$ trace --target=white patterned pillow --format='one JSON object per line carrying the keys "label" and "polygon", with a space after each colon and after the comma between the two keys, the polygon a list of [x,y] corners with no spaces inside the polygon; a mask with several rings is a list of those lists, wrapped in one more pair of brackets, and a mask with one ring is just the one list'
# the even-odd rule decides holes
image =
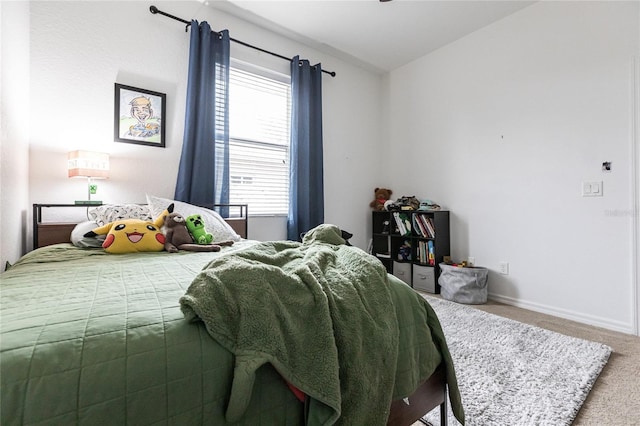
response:
{"label": "white patterned pillow", "polygon": [[119,220],[128,219],[138,219],[146,221],[153,221],[154,219],[148,205],[132,204],[106,204],[89,209],[88,214],[89,218],[94,221],[100,226]]}
{"label": "white patterned pillow", "polygon": [[174,204],[174,211],[185,217],[195,214],[200,214],[205,224],[206,230],[214,236],[213,242],[228,240],[238,241],[242,239],[225,220],[215,211],[183,202],[147,195],[147,200],[150,211],[154,217],[160,215],[170,204]]}
{"label": "white patterned pillow", "polygon": [[88,232],[98,227],[98,224],[94,221],[86,221],[80,223],[75,226],[71,234],[71,240],[72,244],[78,247],[85,248],[102,248],[102,245],[105,239],[106,235],[98,235],[94,237],[85,237],[84,235]]}

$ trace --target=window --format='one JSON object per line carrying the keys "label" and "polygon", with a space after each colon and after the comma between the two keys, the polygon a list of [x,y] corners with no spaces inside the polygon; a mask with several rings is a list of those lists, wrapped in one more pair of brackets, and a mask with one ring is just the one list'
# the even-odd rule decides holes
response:
{"label": "window", "polygon": [[230,203],[245,203],[249,205],[249,212],[253,215],[284,215],[288,214],[290,109],[290,77],[242,63],[233,60],[230,70],[229,99]]}

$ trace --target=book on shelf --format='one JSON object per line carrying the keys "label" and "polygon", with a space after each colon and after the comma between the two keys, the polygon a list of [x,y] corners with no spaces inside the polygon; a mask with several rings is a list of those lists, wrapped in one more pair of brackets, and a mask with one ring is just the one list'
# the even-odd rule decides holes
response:
{"label": "book on shelf", "polygon": [[399,215],[403,223],[405,228],[405,233],[402,235],[407,235],[411,234],[412,228],[411,222],[408,215],[404,213],[400,213]]}
{"label": "book on shelf", "polygon": [[431,266],[435,266],[435,253],[433,241],[429,240],[428,243],[428,264]]}
{"label": "book on shelf", "polygon": [[427,222],[429,226],[432,236],[432,238],[435,238],[435,226],[433,220],[433,218],[429,217],[427,217]]}
{"label": "book on shelf", "polygon": [[428,237],[427,231],[424,225],[421,221],[420,215],[413,215],[414,229],[415,229],[418,236],[426,238]]}
{"label": "book on shelf", "polygon": [[393,216],[399,233],[402,234],[403,234],[403,226],[402,222],[399,217],[399,213],[397,212],[393,212]]}
{"label": "book on shelf", "polygon": [[393,215],[397,225],[399,233],[403,236],[405,236],[411,233],[411,224],[409,220],[407,215],[403,213],[394,212]]}
{"label": "book on shelf", "polygon": [[433,222],[431,218],[425,215],[419,215],[420,217],[421,222],[424,226],[426,230],[428,235],[426,236],[429,238],[435,238],[435,228],[433,224]]}
{"label": "book on shelf", "polygon": [[428,255],[427,250],[427,245],[425,241],[419,241],[419,243],[417,249],[417,259],[420,263],[425,264],[427,263],[427,259]]}

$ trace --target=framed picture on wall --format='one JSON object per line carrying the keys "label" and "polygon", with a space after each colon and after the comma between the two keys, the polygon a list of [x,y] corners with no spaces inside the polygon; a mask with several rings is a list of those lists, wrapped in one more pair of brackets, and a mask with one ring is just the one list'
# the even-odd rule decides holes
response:
{"label": "framed picture on wall", "polygon": [[165,147],[166,103],[166,94],[115,83],[114,141],[160,147]]}

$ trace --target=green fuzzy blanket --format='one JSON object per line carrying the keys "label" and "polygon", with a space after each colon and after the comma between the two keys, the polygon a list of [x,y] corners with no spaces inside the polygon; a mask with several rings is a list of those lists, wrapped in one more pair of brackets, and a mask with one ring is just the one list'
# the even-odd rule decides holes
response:
{"label": "green fuzzy blanket", "polygon": [[[437,318],[423,300],[404,284],[390,285],[388,275],[380,262],[359,249],[345,245],[338,228],[332,225],[321,225],[306,234],[302,244],[294,242],[266,242],[215,260],[208,264],[196,278],[180,301],[184,316],[190,320],[202,320],[213,337],[235,355],[234,379],[226,416],[229,422],[240,421],[250,399],[257,368],[270,362],[284,379],[308,395],[307,425],[351,424],[384,425],[388,417],[391,401],[408,395],[433,372],[442,359],[446,361],[454,409],[459,407],[459,396],[452,365]],[[398,313],[409,323],[423,323],[417,335],[398,325]],[[430,334],[434,317],[438,333]],[[397,307],[399,303],[413,305]]]}

